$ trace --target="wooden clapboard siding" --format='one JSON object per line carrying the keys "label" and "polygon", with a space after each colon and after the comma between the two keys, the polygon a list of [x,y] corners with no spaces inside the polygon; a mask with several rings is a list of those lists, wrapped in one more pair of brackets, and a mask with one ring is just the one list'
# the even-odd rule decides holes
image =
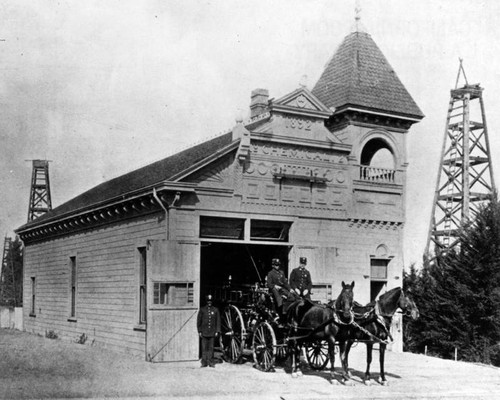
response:
{"label": "wooden clapboard siding", "polygon": [[402,227],[388,227],[374,222],[358,225],[345,221],[337,220],[300,218],[292,229],[293,241],[296,245],[291,256],[292,267],[298,264],[298,257],[305,255],[308,259],[308,268],[311,272],[313,282],[318,282],[332,284],[334,298],[341,290],[341,281],[356,281],[356,299],[361,302],[370,302],[370,257],[375,255],[378,246],[385,245],[389,250],[392,260],[389,264],[388,277],[388,283],[390,287],[400,284],[402,265],[403,265],[401,252],[402,240]]}
{"label": "wooden clapboard siding", "polygon": [[[164,239],[166,232],[165,221],[159,222],[157,215],[126,221],[27,246],[25,250],[25,267],[24,310],[25,330],[43,335],[48,331],[54,331],[61,339],[76,340],[82,334],[86,335],[90,343],[130,353],[142,358],[145,356],[145,332],[136,329],[138,322],[138,256],[137,247],[146,246],[147,240]],[[69,261],[72,256],[76,257],[77,269],[76,289],[77,288],[75,321],[69,321],[71,295]],[[30,317],[31,293],[31,277],[36,277],[36,317]]]}

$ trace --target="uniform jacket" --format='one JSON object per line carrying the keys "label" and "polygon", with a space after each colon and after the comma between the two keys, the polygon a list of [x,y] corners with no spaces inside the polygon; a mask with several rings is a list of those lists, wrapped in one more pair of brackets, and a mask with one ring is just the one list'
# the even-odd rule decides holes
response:
{"label": "uniform jacket", "polygon": [[274,289],[276,284],[288,290],[289,291],[291,290],[290,286],[282,270],[277,270],[273,268],[268,274],[267,277],[267,285],[269,289]]}
{"label": "uniform jacket", "polygon": [[220,333],[221,329],[220,314],[217,308],[213,306],[204,305],[206,306],[201,307],[198,313],[197,320],[197,329],[199,333],[206,337],[214,337],[216,333]]}
{"label": "uniform jacket", "polygon": [[296,267],[298,268],[293,269],[290,276],[290,285],[293,290],[298,288],[301,292],[306,289],[311,293],[312,283],[311,276],[309,271],[305,268],[301,267]]}

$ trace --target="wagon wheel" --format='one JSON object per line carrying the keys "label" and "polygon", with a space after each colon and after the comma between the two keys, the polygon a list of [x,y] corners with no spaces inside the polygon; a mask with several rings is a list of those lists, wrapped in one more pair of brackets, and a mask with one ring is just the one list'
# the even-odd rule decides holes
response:
{"label": "wagon wheel", "polygon": [[279,361],[283,361],[287,359],[290,353],[288,345],[286,343],[282,342],[276,347],[276,360]]}
{"label": "wagon wheel", "polygon": [[328,343],[325,341],[316,341],[314,342],[308,343],[305,345],[306,353],[306,357],[309,365],[311,369],[316,370],[323,370],[326,366],[329,360]]}
{"label": "wagon wheel", "polygon": [[240,359],[243,353],[244,341],[246,333],[242,315],[238,308],[233,305],[228,305],[224,310],[221,320],[221,339],[222,345],[221,345],[224,357],[227,362],[233,363],[237,363]]}
{"label": "wagon wheel", "polygon": [[255,329],[253,336],[252,343],[253,356],[255,365],[256,368],[262,371],[267,372],[272,370],[274,366],[276,355],[276,339],[275,334],[271,326],[268,322],[260,322]]}

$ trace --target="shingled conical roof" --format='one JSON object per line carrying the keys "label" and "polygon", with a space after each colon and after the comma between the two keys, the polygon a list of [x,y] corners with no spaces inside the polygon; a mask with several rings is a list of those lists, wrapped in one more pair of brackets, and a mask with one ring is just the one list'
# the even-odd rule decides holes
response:
{"label": "shingled conical roof", "polygon": [[424,115],[399,79],[395,72],[381,51],[368,33],[356,31],[348,35],[341,44],[327,65],[320,78],[311,92],[328,107],[338,110],[344,107],[353,106],[370,110],[401,115],[421,119]]}

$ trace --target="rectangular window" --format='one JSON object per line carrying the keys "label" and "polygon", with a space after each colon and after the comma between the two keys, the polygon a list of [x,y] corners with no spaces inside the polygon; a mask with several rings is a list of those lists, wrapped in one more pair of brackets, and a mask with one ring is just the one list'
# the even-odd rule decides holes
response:
{"label": "rectangular window", "polygon": [[76,261],[76,257],[72,256],[71,258],[70,256],[70,281],[71,299],[70,318],[75,318],[76,316],[76,278],[77,270]]}
{"label": "rectangular window", "polygon": [[146,324],[147,310],[146,300],[147,298],[146,286],[147,284],[146,268],[147,262],[147,254],[146,247],[138,248],[139,254],[139,324]]}
{"label": "rectangular window", "polygon": [[162,282],[155,282],[153,286],[153,304],[156,305],[179,306],[186,306],[194,304],[194,294],[193,283],[184,282],[180,283]]}
{"label": "rectangular window", "polygon": [[388,264],[390,260],[386,259],[371,259],[371,279],[374,280],[386,280],[387,278],[387,270]]}
{"label": "rectangular window", "polygon": [[245,220],[243,219],[213,217],[200,217],[200,238],[206,238],[223,239],[240,240],[244,240],[244,226]]}
{"label": "rectangular window", "polygon": [[289,231],[291,226],[291,222],[280,221],[258,220],[251,220],[250,235],[251,240],[268,241],[273,241],[288,242],[289,238]]}
{"label": "rectangular window", "polygon": [[330,284],[314,284],[312,285],[311,294],[311,299],[314,301],[318,301],[324,304],[325,304],[332,300],[332,285]]}
{"label": "rectangular window", "polygon": [[36,314],[36,301],[35,303],[36,297],[36,286],[35,277],[31,277],[31,303],[30,316],[35,316]]}

